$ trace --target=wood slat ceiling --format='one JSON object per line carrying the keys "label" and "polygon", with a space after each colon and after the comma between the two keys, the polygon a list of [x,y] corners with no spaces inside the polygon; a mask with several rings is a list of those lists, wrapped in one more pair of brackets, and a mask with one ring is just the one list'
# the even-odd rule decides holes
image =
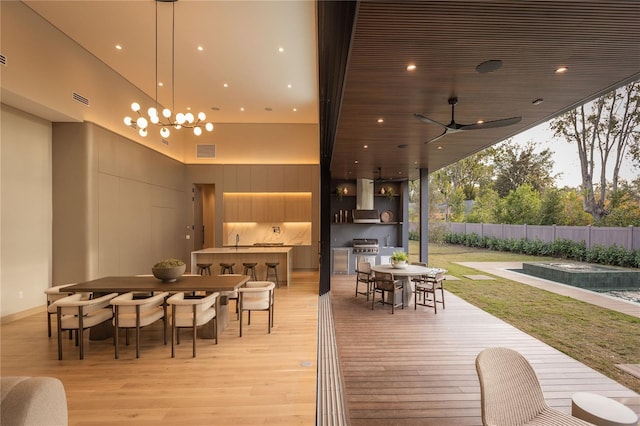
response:
{"label": "wood slat ceiling", "polygon": [[[382,166],[384,177],[408,176],[416,179],[420,167],[434,171],[543,122],[626,83],[640,78],[640,1],[456,1],[378,2],[363,1],[357,7],[339,117],[331,162],[332,178],[377,177],[375,170]],[[455,111],[456,123],[468,124],[517,116],[524,117],[520,123],[507,127],[450,134],[431,144],[424,143],[443,132],[441,127],[420,122],[412,116],[418,112],[447,125],[451,120],[451,111],[446,99],[452,96],[460,98]],[[500,60],[504,63],[499,70],[489,73],[478,73],[475,66],[487,60]],[[566,74],[555,74],[556,68],[562,65],[570,67]],[[410,63],[416,64],[417,70],[409,73],[405,68]],[[532,102],[540,97],[545,101],[536,107]]]}

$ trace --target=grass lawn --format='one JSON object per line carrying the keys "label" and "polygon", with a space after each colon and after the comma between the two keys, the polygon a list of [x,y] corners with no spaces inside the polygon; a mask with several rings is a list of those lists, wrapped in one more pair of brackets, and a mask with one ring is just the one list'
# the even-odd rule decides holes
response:
{"label": "grass lawn", "polygon": [[[614,364],[640,364],[640,319],[496,276],[493,281],[474,281],[467,279],[463,275],[475,274],[479,271],[453,263],[471,261],[538,261],[551,259],[510,253],[474,249],[462,246],[429,244],[429,264],[447,269],[449,274],[458,277],[460,281],[445,281],[445,288],[463,299],[566,354],[640,394],[640,380],[618,369]],[[410,241],[409,253],[411,261],[417,260],[418,242]]]}

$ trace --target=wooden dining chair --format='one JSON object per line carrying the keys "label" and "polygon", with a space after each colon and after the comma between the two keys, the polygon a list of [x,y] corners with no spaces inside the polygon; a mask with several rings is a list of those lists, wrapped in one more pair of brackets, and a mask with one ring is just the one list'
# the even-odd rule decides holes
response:
{"label": "wooden dining chair", "polygon": [[[390,304],[392,308],[392,314],[394,314],[396,305],[398,305],[397,300],[398,294],[401,300],[400,304],[404,310],[404,299],[403,295],[404,285],[403,280],[397,279],[393,279],[393,274],[382,272],[376,272],[374,278],[374,284],[372,298],[372,310],[374,309],[375,301],[375,294],[380,292],[381,296],[380,304]],[[390,298],[391,302],[386,300]],[[386,293],[390,293],[390,296]]]}
{"label": "wooden dining chair", "polygon": [[[418,305],[435,308],[433,312],[437,314],[437,304],[441,302],[443,309],[445,308],[444,291],[445,271],[439,271],[434,275],[421,275],[423,276],[412,278],[415,284],[414,295],[414,311]],[[437,293],[438,289],[441,295],[440,300],[438,300]],[[430,295],[433,297],[428,297]]]}
{"label": "wooden dining chair", "polygon": [[[369,298],[373,291],[374,281],[374,273],[371,269],[371,265],[370,262],[360,262],[357,264],[356,275],[356,279],[355,298],[359,294],[366,295],[366,296],[368,302]],[[365,291],[359,291],[359,287],[362,283],[366,289]]]}

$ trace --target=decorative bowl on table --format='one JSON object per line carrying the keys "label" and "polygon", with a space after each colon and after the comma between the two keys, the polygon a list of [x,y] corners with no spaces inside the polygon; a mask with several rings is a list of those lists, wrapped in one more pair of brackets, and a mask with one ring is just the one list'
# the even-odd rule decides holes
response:
{"label": "decorative bowl on table", "polygon": [[391,263],[392,267],[396,269],[404,269],[406,268],[408,264],[407,261],[396,261],[392,260]]}
{"label": "decorative bowl on table", "polygon": [[152,273],[155,277],[163,282],[174,282],[183,275],[186,269],[186,264],[180,260],[176,259],[168,259],[157,263],[152,267]]}

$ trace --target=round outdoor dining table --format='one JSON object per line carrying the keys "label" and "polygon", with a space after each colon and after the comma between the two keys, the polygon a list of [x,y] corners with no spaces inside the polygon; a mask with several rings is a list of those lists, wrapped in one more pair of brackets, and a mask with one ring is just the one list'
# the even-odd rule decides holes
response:
{"label": "round outdoor dining table", "polygon": [[389,264],[383,264],[379,265],[372,265],[371,270],[375,272],[387,273],[392,274],[393,279],[403,279],[403,298],[405,306],[412,306],[414,302],[413,294],[414,288],[414,284],[410,278],[415,276],[428,275],[434,276],[439,272],[446,271],[442,269],[409,264],[404,268],[396,268]]}

